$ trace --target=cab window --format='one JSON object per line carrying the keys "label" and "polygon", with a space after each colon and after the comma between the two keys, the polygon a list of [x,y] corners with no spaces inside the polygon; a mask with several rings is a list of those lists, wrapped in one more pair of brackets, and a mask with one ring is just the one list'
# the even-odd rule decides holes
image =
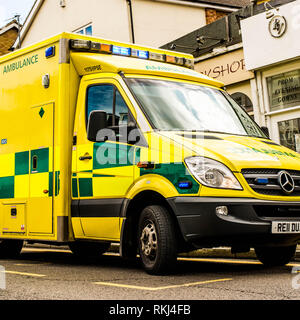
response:
{"label": "cab window", "polygon": [[116,126],[127,125],[129,118],[129,110],[125,102],[117,88],[113,85],[109,84],[102,84],[100,85],[94,85],[89,87],[87,93],[86,121],[87,124],[89,117],[90,113],[95,110],[101,110],[107,112],[107,124],[108,128]]}

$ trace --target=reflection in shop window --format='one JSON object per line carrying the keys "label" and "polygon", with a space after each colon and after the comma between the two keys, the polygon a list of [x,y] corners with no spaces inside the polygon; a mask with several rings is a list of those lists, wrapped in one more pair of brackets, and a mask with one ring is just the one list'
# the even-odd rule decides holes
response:
{"label": "reflection in shop window", "polygon": [[231,96],[246,112],[254,119],[253,105],[252,102],[249,97],[245,94],[240,92],[236,92],[236,93],[231,94]]}
{"label": "reflection in shop window", "polygon": [[298,119],[287,120],[279,122],[278,121],[278,126],[280,139],[280,143],[285,146],[295,151],[300,152],[300,118],[296,118]]}

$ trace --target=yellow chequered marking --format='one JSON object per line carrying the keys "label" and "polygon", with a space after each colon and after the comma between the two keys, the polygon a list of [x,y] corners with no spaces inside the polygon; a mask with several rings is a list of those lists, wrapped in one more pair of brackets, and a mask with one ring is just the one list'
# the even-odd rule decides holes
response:
{"label": "yellow chequered marking", "polygon": [[48,190],[49,186],[49,173],[47,172],[43,173],[41,173],[31,174],[30,191],[30,197],[48,197],[48,194],[43,192],[44,190]]}
{"label": "yellow chequered marking", "polygon": [[15,154],[2,154],[4,155],[0,155],[0,177],[14,176],[15,172]]}
{"label": "yellow chequered marking", "polygon": [[17,175],[19,176],[15,176],[14,185],[14,197],[17,198],[28,198],[29,196],[29,175]]}

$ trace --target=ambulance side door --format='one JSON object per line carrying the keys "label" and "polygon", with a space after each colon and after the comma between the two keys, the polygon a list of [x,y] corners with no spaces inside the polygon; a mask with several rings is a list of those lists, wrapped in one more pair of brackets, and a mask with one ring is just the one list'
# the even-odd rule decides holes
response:
{"label": "ambulance side door", "polygon": [[[125,198],[126,192],[133,182],[134,174],[134,167],[135,147],[121,139],[117,131],[108,129],[126,125],[134,119],[133,118],[126,102],[126,96],[118,82],[114,79],[98,79],[84,81],[81,86],[81,103],[79,102],[78,106],[81,110],[77,119],[77,127],[78,131],[75,133],[77,141],[76,148],[76,172],[73,172],[73,186],[76,185],[78,201],[79,205],[78,212],[84,237],[88,237],[111,241],[120,239],[120,213],[122,204]],[[87,129],[89,117],[92,112],[98,110],[106,112],[107,118],[108,133],[106,138],[102,141],[98,142],[88,140],[87,135]]]}

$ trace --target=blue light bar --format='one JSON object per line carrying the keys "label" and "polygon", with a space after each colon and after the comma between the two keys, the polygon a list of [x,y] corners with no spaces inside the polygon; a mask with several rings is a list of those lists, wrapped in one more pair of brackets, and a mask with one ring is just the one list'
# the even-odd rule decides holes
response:
{"label": "blue light bar", "polygon": [[142,59],[149,59],[149,51],[142,50],[132,49],[131,52],[131,56],[134,57]]}
{"label": "blue light bar", "polygon": [[113,45],[112,52],[114,54],[119,55],[130,56],[131,54],[131,49],[129,48],[117,46]]}
{"label": "blue light bar", "polygon": [[147,51],[142,50],[138,50],[138,57],[144,59],[149,59],[149,52]]}
{"label": "blue light bar", "polygon": [[48,47],[45,51],[45,57],[48,58],[55,56],[55,46],[50,46],[52,47]]}

